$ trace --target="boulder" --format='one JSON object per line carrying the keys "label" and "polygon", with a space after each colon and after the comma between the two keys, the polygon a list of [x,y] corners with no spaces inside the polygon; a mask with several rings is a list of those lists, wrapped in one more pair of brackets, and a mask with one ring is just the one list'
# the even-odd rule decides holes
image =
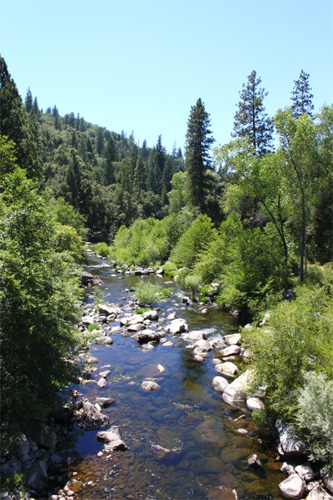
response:
{"label": "boulder", "polygon": [[127,446],[121,438],[118,426],[111,426],[109,430],[105,431],[101,431],[97,433],[97,439],[105,443],[104,447],[104,451],[108,452],[114,450],[123,450],[127,449]]}
{"label": "boulder", "polygon": [[107,316],[111,315],[116,316],[118,316],[121,312],[120,308],[119,308],[115,306],[110,306],[102,304],[99,304],[98,306],[98,310],[100,314],[104,314]]}
{"label": "boulder", "polygon": [[240,343],[241,339],[241,334],[230,334],[223,337],[224,342],[229,346],[233,345],[237,345]]}
{"label": "boulder", "polygon": [[189,331],[189,328],[187,323],[184,319],[180,318],[174,320],[173,319],[167,329],[171,334],[176,334],[181,333],[187,331]]}
{"label": "boulder", "polygon": [[295,470],[298,475],[307,482],[313,481],[315,478],[315,474],[309,462],[306,462],[302,464],[295,467]]}
{"label": "boulder", "polygon": [[147,392],[158,389],[160,388],[159,384],[156,383],[156,382],[148,380],[146,380],[142,382],[141,387],[145,392]]}
{"label": "boulder", "polygon": [[29,454],[30,448],[30,446],[29,441],[27,437],[24,433],[21,433],[16,436],[15,441],[15,449],[16,453],[15,453],[17,457],[21,458]]}
{"label": "boulder", "polygon": [[97,385],[101,388],[103,388],[107,386],[107,380],[106,382],[105,378],[101,377],[100,378],[97,383]]}
{"label": "boulder", "polygon": [[262,401],[259,398],[253,397],[246,399],[246,405],[250,411],[261,411],[264,409],[264,405]]}
{"label": "boulder", "polygon": [[229,384],[229,382],[223,377],[219,376],[215,376],[213,379],[212,384],[212,388],[216,391],[222,394]]}
{"label": "boulder", "polygon": [[200,331],[191,331],[193,332],[185,333],[183,336],[184,340],[195,342],[206,339],[205,338],[204,333]]}
{"label": "boulder", "polygon": [[226,357],[230,356],[239,355],[241,349],[240,346],[236,345],[231,345],[225,348],[220,351],[222,355],[222,356]]}
{"label": "boulder", "polygon": [[279,437],[279,439],[283,456],[288,457],[296,457],[300,458],[302,457],[306,457],[306,448],[305,444],[298,436],[294,428],[293,428],[284,422],[279,419],[276,423],[276,427]]}
{"label": "boulder", "polygon": [[100,406],[105,408],[109,406],[114,403],[115,400],[113,398],[103,397],[98,397],[100,398],[96,398],[96,403],[100,405]]}
{"label": "boulder", "polygon": [[29,440],[33,441],[37,446],[48,450],[52,450],[55,448],[57,441],[57,436],[55,431],[50,427],[43,424],[39,422],[31,422],[23,424],[22,429]]}
{"label": "boulder", "polygon": [[207,340],[201,339],[202,340],[197,340],[194,344],[194,348],[199,348],[205,351],[211,351],[212,348],[210,344]]}
{"label": "boulder", "polygon": [[94,340],[95,344],[100,345],[112,345],[113,343],[113,339],[109,336],[101,336]]}
{"label": "boulder", "polygon": [[34,470],[32,474],[28,478],[25,484],[28,488],[40,493],[43,491],[48,480],[47,467],[45,460],[41,460],[36,463],[33,468]]}
{"label": "boulder", "polygon": [[138,332],[135,336],[137,342],[142,343],[140,344],[145,343],[155,341],[153,342],[159,341],[160,337],[159,333],[156,331],[149,329],[145,329]]}
{"label": "boulder", "polygon": [[291,474],[290,476],[279,484],[279,489],[282,496],[286,498],[297,499],[301,499],[305,492],[305,482],[296,474]]}
{"label": "boulder", "polygon": [[159,317],[158,312],[154,310],[150,310],[145,312],[144,312],[142,316],[143,316],[144,321],[148,320],[153,321],[158,321]]}
{"label": "boulder", "polygon": [[247,370],[230,384],[227,387],[223,393],[222,397],[225,402],[233,406],[241,405],[245,404],[247,392],[248,392],[251,375],[251,371]]}
{"label": "boulder", "polygon": [[320,474],[324,484],[328,491],[333,494],[333,479],[332,474],[330,474],[328,467],[324,467],[320,470]]}
{"label": "boulder", "polygon": [[231,378],[234,378],[236,374],[238,371],[238,367],[233,363],[229,361],[226,361],[226,362],[218,364],[215,365],[215,371],[219,373],[224,376]]}
{"label": "boulder", "polygon": [[306,500],[333,500],[333,497],[319,484],[315,486],[306,498]]}
{"label": "boulder", "polygon": [[109,424],[109,420],[107,416],[101,413],[100,408],[98,404],[93,405],[90,401],[84,401],[82,406],[80,409],[73,412],[74,418],[78,423],[79,427],[85,430],[94,430],[104,428]]}

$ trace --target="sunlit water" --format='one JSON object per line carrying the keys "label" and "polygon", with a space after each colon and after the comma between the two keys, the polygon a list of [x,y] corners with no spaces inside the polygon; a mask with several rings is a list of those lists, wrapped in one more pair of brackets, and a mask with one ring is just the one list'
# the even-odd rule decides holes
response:
{"label": "sunlit water", "polygon": [[[216,374],[212,358],[222,356],[213,350],[204,362],[193,361],[192,351],[181,336],[166,336],[174,344],[168,347],[159,342],[153,350],[144,350],[132,337],[113,334],[114,345],[108,347],[93,345],[89,352],[100,360],[93,378],[99,379],[98,374],[105,365],[111,365],[111,372],[107,379],[108,385],[102,389],[95,385],[78,386],[80,393],[94,403],[96,397],[112,397],[116,403],[101,411],[109,416],[110,425],[118,425],[122,437],[128,447],[127,451],[115,451],[110,455],[96,455],[103,450],[103,444],[96,440],[96,431],[80,431],[76,441],[76,449],[82,451],[82,460],[75,468],[77,484],[76,498],[87,500],[98,499],[111,499],[180,500],[191,499],[228,500],[236,497],[230,492],[236,489],[239,500],[280,499],[277,484],[283,479],[272,445],[259,444],[250,413],[245,409],[235,409],[225,404],[219,394],[211,389],[212,379]],[[174,310],[189,323],[190,331],[203,329],[210,338],[237,331],[237,325],[232,317],[212,308],[205,316],[197,308],[188,308],[182,304],[183,292],[173,283],[168,283],[165,278],[125,276],[116,275],[108,263],[92,256],[87,270],[100,276],[103,282],[101,288],[108,302],[127,306],[132,294],[124,290],[133,288],[140,279],[152,280],[172,290],[171,297],[154,306],[162,308],[159,313],[161,319],[168,314],[167,309]],[[153,378],[160,384],[160,389],[146,393],[139,387],[145,378]],[[246,460],[256,452],[263,463],[263,469],[256,470],[249,467]],[[242,414],[247,416],[245,420],[234,421]],[[239,433],[240,427],[249,431],[246,435]],[[157,365],[162,365],[166,370],[161,374]],[[171,450],[165,454],[159,447]]]}

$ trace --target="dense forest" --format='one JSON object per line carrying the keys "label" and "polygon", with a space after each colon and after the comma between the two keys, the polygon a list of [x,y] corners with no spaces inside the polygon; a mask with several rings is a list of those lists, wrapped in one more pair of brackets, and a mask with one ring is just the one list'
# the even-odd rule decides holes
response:
{"label": "dense forest", "polygon": [[[267,387],[265,412],[259,416],[266,426],[279,415],[296,421],[313,445],[313,457],[332,461],[333,446],[332,325],[332,218],[333,106],[325,105],[314,115],[309,75],[302,70],[291,91],[291,103],[270,118],[265,111],[265,90],[254,70],[244,83],[236,109],[232,139],[229,144],[216,146],[208,113],[202,100],[198,99],[189,112],[184,157],[180,148],[167,153],[160,134],[154,147],[137,144],[133,135],[108,131],[71,112],[61,117],[56,105],[43,112],[29,88],[23,103],[3,57],[0,62],[1,163],[0,180],[0,277],[2,426],[4,431],[11,433],[10,426],[23,417],[42,418],[50,409],[55,394],[72,375],[73,366],[68,359],[80,343],[75,326],[79,313],[79,263],[84,261],[83,243],[87,238],[96,243],[99,251],[122,265],[163,266],[166,273],[176,276],[183,287],[192,292],[193,298],[205,301],[218,286],[217,305],[238,315],[242,324],[250,320],[255,324],[266,310],[271,310],[268,333],[247,333],[247,342],[252,354],[258,383]],[[319,384],[326,392],[325,401],[312,403]],[[304,409],[297,403],[300,389],[306,392],[309,403]]]}

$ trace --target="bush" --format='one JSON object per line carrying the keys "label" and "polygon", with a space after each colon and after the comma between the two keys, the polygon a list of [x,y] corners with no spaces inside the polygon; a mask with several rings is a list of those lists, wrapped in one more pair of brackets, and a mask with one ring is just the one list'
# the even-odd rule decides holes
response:
{"label": "bush", "polygon": [[332,301],[321,286],[302,285],[295,288],[297,299],[290,302],[283,301],[275,306],[271,311],[270,318],[264,328],[259,328],[252,332],[243,331],[244,341],[251,351],[256,375],[255,384],[266,386],[266,416],[273,421],[276,417],[294,419],[297,414],[298,403],[297,398],[298,391],[303,385],[303,371],[312,371],[316,366],[331,379],[333,375],[331,356],[333,351],[332,310]]}
{"label": "bush", "polygon": [[149,305],[155,302],[161,295],[161,287],[152,283],[143,281],[139,284],[135,290],[135,294],[138,301],[140,305],[144,306],[145,305]]}
{"label": "bush", "polygon": [[108,245],[104,242],[102,242],[95,244],[94,247],[99,255],[103,257],[109,257],[109,254],[110,250]]}
{"label": "bush", "polygon": [[297,400],[298,405],[296,417],[296,422],[299,428],[303,433],[311,451],[310,459],[324,461],[333,469],[333,381],[326,381],[326,376],[321,373],[307,372],[304,375],[305,386],[300,390]]}
{"label": "bush", "polygon": [[198,291],[201,284],[201,277],[197,275],[189,274],[185,277],[184,284],[184,286],[186,290],[190,290],[191,292],[191,298],[193,301],[196,300],[196,295]]}

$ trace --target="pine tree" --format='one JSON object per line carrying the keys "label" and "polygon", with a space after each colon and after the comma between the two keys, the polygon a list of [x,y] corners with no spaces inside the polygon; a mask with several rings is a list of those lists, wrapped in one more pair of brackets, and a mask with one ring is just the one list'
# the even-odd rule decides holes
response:
{"label": "pine tree", "polygon": [[305,113],[312,118],[312,112],[314,108],[312,101],[313,95],[310,93],[311,89],[309,85],[309,75],[302,70],[301,71],[300,76],[298,80],[294,81],[294,88],[292,92],[291,100],[293,101],[291,108],[294,118],[298,118],[304,113]]}
{"label": "pine tree", "polygon": [[28,88],[25,100],[25,108],[28,114],[32,109],[33,107],[33,97],[30,88]]}
{"label": "pine tree", "polygon": [[210,166],[210,160],[209,149],[214,140],[209,129],[210,125],[210,120],[209,115],[205,110],[204,104],[200,98],[196,101],[196,105],[191,107],[189,119],[187,124],[186,145],[186,167],[189,184],[189,191],[191,204],[199,209],[200,213],[204,211],[205,194],[204,185],[204,176],[205,172]]}
{"label": "pine tree", "polygon": [[248,136],[250,141],[253,145],[257,156],[260,157],[273,150],[272,142],[273,124],[272,120],[267,116],[263,102],[264,98],[269,94],[264,89],[259,87],[262,78],[256,76],[256,71],[253,71],[248,77],[248,83],[243,85],[243,89],[240,93],[241,100],[238,104],[238,110],[235,115],[234,124],[234,130],[233,137],[243,137]]}

